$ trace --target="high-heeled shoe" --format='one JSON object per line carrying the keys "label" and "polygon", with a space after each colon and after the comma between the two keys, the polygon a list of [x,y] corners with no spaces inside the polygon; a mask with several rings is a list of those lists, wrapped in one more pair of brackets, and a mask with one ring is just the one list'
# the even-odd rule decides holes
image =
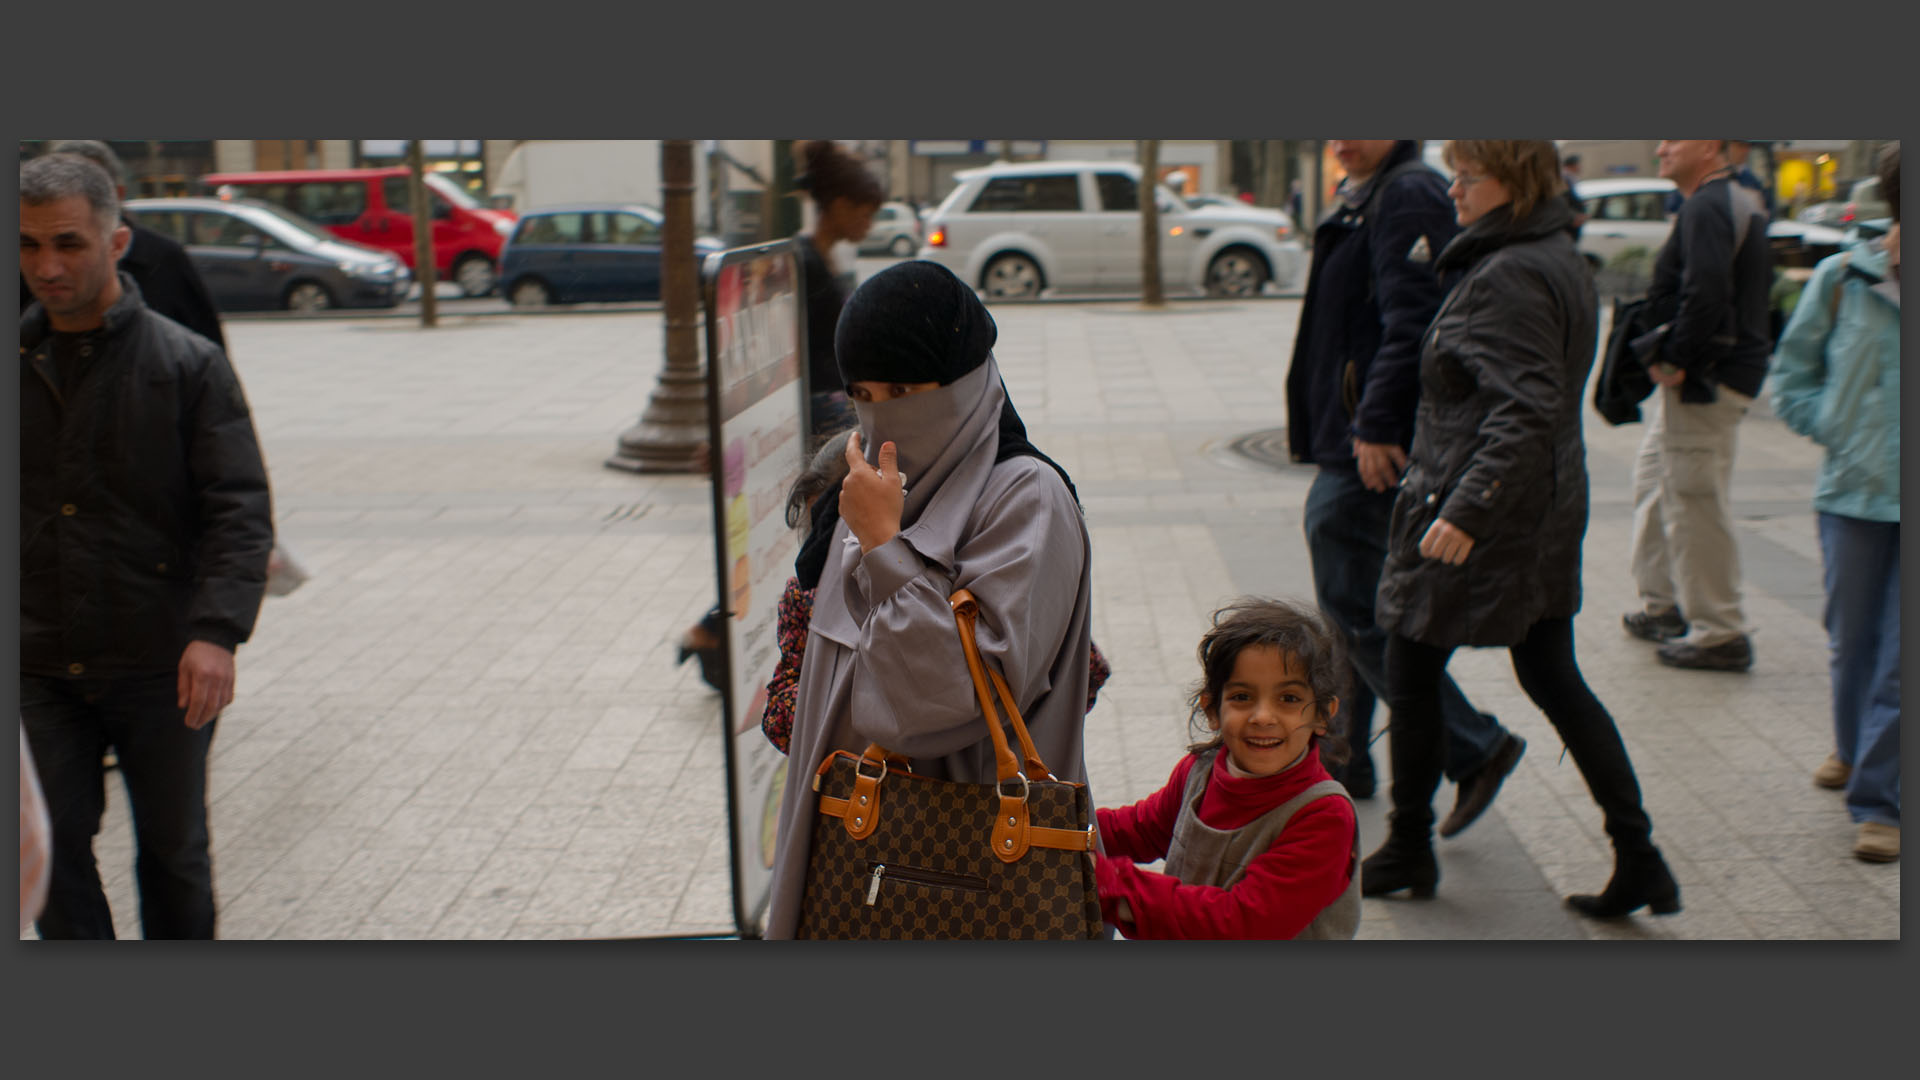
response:
{"label": "high-heeled shoe", "polygon": [[675,667],[683,665],[691,657],[698,657],[702,679],[716,691],[722,690],[722,682],[719,671],[719,646],[703,647],[692,645],[683,639],[678,649]]}
{"label": "high-heeled shoe", "polygon": [[719,659],[721,636],[725,628],[724,615],[718,608],[708,612],[695,628],[714,644],[704,646],[694,644],[694,632],[690,631],[680,639],[675,666],[680,667],[691,657],[698,656],[702,678],[715,691],[723,691]]}
{"label": "high-heeled shoe", "polygon": [[1625,855],[1617,853],[1614,871],[1602,894],[1577,894],[1566,897],[1566,905],[1589,919],[1613,919],[1626,917],[1645,905],[1654,915],[1670,915],[1682,911],[1679,886],[1656,848],[1644,854]]}
{"label": "high-heeled shoe", "polygon": [[1390,838],[1383,846],[1363,861],[1361,871],[1361,895],[1367,897],[1382,896],[1406,888],[1414,899],[1431,899],[1435,894],[1439,873],[1437,862],[1430,844],[1399,843]]}

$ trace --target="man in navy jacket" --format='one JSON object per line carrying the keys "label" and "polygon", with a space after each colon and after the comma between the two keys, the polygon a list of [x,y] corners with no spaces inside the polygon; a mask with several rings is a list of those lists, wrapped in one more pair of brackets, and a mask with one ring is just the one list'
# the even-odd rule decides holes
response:
{"label": "man in navy jacket", "polygon": [[[1443,297],[1432,264],[1458,230],[1444,179],[1421,161],[1421,143],[1411,140],[1343,140],[1329,144],[1347,174],[1331,210],[1316,228],[1310,275],[1288,378],[1289,435],[1293,460],[1319,466],[1305,509],[1305,527],[1319,602],[1347,634],[1355,676],[1352,698],[1341,708],[1353,757],[1342,778],[1360,798],[1372,793],[1375,780],[1367,743],[1374,700],[1384,694],[1384,634],[1375,622],[1374,600],[1386,554],[1390,513],[1412,435],[1418,399],[1420,342]],[[1524,741],[1472,706],[1449,677],[1442,688],[1447,735],[1447,775],[1460,785],[1457,806],[1439,830],[1444,837],[1461,831],[1485,809],[1524,749]]]}

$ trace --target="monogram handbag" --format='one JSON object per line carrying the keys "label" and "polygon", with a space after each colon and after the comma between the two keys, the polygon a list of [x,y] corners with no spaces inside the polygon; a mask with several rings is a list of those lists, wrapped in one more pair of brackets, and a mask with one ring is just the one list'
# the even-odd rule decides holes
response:
{"label": "monogram handbag", "polygon": [[[907,760],[873,743],[860,756],[842,750],[825,759],[812,782],[820,797],[796,937],[826,939],[1094,939],[1104,936],[1093,873],[1094,815],[1085,785],[1055,779],[1040,759],[1005,679],[982,664],[974,636],[978,604],[966,589],[950,597],[968,668],[995,749],[997,782],[990,784],[961,783],[914,774]],[[996,713],[989,680],[1005,708],[1025,760],[1016,757]]]}

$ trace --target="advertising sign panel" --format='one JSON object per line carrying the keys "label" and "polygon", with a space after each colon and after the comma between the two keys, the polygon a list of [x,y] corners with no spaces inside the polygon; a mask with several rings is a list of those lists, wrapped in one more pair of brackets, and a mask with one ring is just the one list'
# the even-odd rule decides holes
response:
{"label": "advertising sign panel", "polygon": [[798,254],[790,240],[710,255],[703,270],[707,318],[707,368],[714,525],[719,605],[725,613],[723,708],[736,922],[742,937],[758,937],[770,890],[776,825],[788,761],[759,730],[767,699],[765,688],[778,662],[777,605],[804,536],[785,522],[785,500],[804,463],[807,414],[804,309]]}

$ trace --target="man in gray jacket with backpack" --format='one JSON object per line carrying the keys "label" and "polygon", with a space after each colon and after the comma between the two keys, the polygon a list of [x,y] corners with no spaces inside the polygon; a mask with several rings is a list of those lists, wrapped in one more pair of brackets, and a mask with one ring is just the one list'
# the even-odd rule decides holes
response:
{"label": "man in gray jacket with backpack", "polygon": [[1656,260],[1648,307],[1663,336],[1649,374],[1657,385],[1635,471],[1635,509],[1632,563],[1641,609],[1624,615],[1623,623],[1634,636],[1660,643],[1659,660],[1672,667],[1745,672],[1754,656],[1741,608],[1740,571],[1729,497],[1737,428],[1765,380],[1772,342],[1768,298],[1773,276],[1765,206],[1756,193],[1736,183],[1724,140],[1666,140],[1657,148],[1661,175],[1673,179],[1684,197],[1669,237]]}

